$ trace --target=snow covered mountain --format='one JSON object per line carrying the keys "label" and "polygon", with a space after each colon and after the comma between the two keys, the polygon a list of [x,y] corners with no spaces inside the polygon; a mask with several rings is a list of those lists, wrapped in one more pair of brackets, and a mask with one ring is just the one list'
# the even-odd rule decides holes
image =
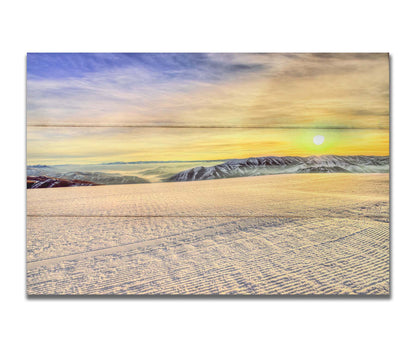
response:
{"label": "snow covered mountain", "polygon": [[78,180],[70,180],[53,177],[41,176],[27,176],[27,188],[29,189],[46,188],[63,187],[86,186],[93,186],[98,184],[88,181]]}
{"label": "snow covered mountain", "polygon": [[36,176],[38,177],[43,176],[52,177],[56,179],[64,180],[87,181],[95,184],[102,185],[122,184],[126,184],[149,183],[149,181],[143,178],[135,176],[127,175],[122,175],[113,173],[95,172],[86,172],[76,171],[62,172],[58,169],[54,167],[50,166],[42,165],[33,165],[27,167],[27,176]]}
{"label": "snow covered mountain", "polygon": [[299,173],[334,173],[338,172],[357,173],[384,173],[389,172],[389,156],[346,156],[326,155],[324,156],[296,157],[275,157],[275,156],[228,160],[222,164],[209,167],[200,166],[180,172],[167,180],[170,181],[189,181],[251,176],[280,174]]}

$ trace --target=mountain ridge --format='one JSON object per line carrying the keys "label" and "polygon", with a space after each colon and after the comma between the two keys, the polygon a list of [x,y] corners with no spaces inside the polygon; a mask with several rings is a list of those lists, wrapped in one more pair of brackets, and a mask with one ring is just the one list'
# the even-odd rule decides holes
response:
{"label": "mountain ridge", "polygon": [[245,159],[231,159],[221,164],[209,167],[200,166],[177,173],[168,179],[168,181],[190,181],[252,176],[295,173],[335,173],[339,172],[350,173],[382,173],[389,172],[389,156],[350,156],[325,155],[321,156],[311,156],[307,157],[289,156],[279,157],[275,156],[259,157],[252,157]]}

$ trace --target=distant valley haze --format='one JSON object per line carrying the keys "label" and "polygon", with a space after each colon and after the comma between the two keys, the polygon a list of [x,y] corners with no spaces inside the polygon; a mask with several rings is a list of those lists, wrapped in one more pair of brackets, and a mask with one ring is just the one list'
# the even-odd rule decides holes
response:
{"label": "distant valley haze", "polygon": [[[274,156],[253,158],[211,161],[188,161],[147,162],[139,161],[126,163],[122,162],[106,163],[94,165],[58,165],[54,166],[42,165],[27,166],[27,175],[31,177],[48,177],[60,179],[84,181],[94,184],[130,184],[175,181],[189,181],[239,177],[281,174],[317,173],[389,173],[389,156],[338,156],[328,155],[326,156],[294,157],[278,157]],[[31,186],[31,188],[48,187],[45,183]],[[86,185],[82,184],[74,183],[74,185]],[[54,187],[59,185],[55,183]]]}

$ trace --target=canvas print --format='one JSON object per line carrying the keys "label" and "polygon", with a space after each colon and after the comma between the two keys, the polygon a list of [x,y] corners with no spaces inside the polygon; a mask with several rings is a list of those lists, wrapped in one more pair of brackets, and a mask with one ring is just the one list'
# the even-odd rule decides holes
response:
{"label": "canvas print", "polygon": [[390,294],[389,161],[389,54],[383,53],[27,53],[27,217],[26,289],[28,295],[192,295],[223,296],[247,295],[386,296]]}

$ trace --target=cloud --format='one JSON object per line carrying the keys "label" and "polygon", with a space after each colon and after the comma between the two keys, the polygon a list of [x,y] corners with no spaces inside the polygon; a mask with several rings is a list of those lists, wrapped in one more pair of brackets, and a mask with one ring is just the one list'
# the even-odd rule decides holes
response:
{"label": "cloud", "polygon": [[222,63],[200,54],[154,54],[124,55],[86,55],[78,54],[48,55],[41,58],[28,56],[27,108],[29,124],[52,124],[61,123],[65,124],[88,123],[96,124],[102,122],[117,124],[125,122],[133,123],[158,122],[158,118],[168,113],[167,117],[180,118],[180,107],[187,108],[181,101],[195,90],[213,88],[223,81],[258,71],[262,68],[260,64]]}
{"label": "cloud", "polygon": [[[289,122],[295,125],[303,118],[302,106],[306,111],[318,102],[341,103],[348,102],[351,108],[368,109],[368,115],[374,114],[371,108],[383,106],[388,109],[388,99],[382,91],[388,90],[388,65],[384,54],[369,55],[371,59],[355,59],[355,55],[344,54],[338,55],[297,54],[101,54],[48,55],[42,58],[28,58],[28,70],[37,72],[39,77],[28,77],[27,104],[29,125],[37,124],[154,125],[248,125],[263,125],[269,115],[275,118],[271,125],[276,127],[281,119],[284,126]],[[342,113],[335,122],[338,126],[344,118],[346,128],[352,126]],[[68,77],[57,77],[66,73],[74,73]],[[44,66],[52,66],[50,73]],[[314,115],[316,120],[320,117],[319,112]],[[285,115],[291,115],[291,121]],[[63,72],[56,72],[60,68]]]}

